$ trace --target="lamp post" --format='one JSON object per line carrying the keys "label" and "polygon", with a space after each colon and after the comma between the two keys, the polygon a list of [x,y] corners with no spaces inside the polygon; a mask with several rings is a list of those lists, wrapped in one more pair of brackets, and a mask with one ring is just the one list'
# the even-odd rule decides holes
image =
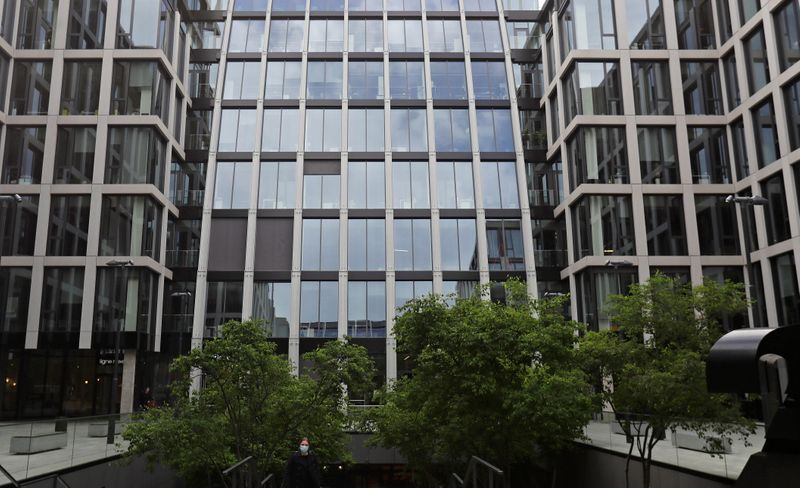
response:
{"label": "lamp post", "polygon": [[[748,237],[745,243],[746,273],[748,284],[747,288],[751,300],[755,295],[756,289],[753,282],[752,262],[751,255],[751,250],[747,244],[751,239],[755,238],[749,217],[745,219],[747,228],[745,231]],[[758,195],[746,196],[740,196],[731,194],[725,198],[725,203],[751,207],[758,206],[766,206],[770,202],[767,198]],[[747,308],[750,309],[750,303]]]}
{"label": "lamp post", "polygon": [[[190,299],[192,296],[192,292],[187,289],[182,290],[177,290],[170,293],[170,297],[181,297],[183,300],[183,316],[184,318],[188,317],[188,307]],[[179,330],[178,335],[179,340],[178,347],[178,353],[181,354],[182,352],[182,343],[184,331]]]}
{"label": "lamp post", "polygon": [[[109,392],[109,417],[107,437],[107,444],[113,444],[115,435],[114,398],[117,389],[121,328],[122,319],[116,321],[116,326],[115,341],[111,388]],[[134,265],[133,261],[129,260],[113,260],[106,263],[107,266],[114,269],[113,277],[114,279],[114,286],[117,286],[118,269],[129,267]],[[113,314],[116,319],[117,310],[113,310]],[[113,308],[113,303],[110,301],[110,304]]]}

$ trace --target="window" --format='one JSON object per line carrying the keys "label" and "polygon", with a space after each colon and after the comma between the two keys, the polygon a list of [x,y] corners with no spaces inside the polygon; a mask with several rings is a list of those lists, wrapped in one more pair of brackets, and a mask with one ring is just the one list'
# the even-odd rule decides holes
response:
{"label": "window", "polygon": [[726,83],[726,92],[728,103],[728,110],[731,111],[739,105],[741,101],[739,84],[738,79],[737,66],[735,53],[732,49],[730,53],[722,58],[723,70]]}
{"label": "window", "polygon": [[609,183],[629,183],[629,178],[625,131],[625,127],[602,127],[580,126],[567,143],[571,165],[570,177],[573,190],[582,184]]}
{"label": "window", "polygon": [[348,112],[348,151],[353,152],[382,152],[384,149],[384,111],[381,109],[350,109]]}
{"label": "window", "polygon": [[332,281],[321,282],[315,281],[302,281],[301,285],[300,302],[300,337],[336,338],[338,333],[338,282]]}
{"label": "window", "polygon": [[106,16],[106,0],[71,0],[69,12],[69,21],[67,37],[67,47],[71,49],[100,49],[103,47]]}
{"label": "window", "polygon": [[186,150],[210,150],[210,145],[211,131],[213,111],[209,110],[187,110],[186,130],[184,146]]}
{"label": "window", "polygon": [[225,209],[246,208],[250,208],[250,184],[252,176],[252,163],[248,161],[241,162],[218,162],[215,182],[214,201],[213,208],[218,209]]}
{"label": "window", "polygon": [[591,195],[582,197],[572,208],[573,234],[575,257],[576,261],[586,256],[598,256],[631,255],[635,254],[635,248],[631,196],[603,195]]}
{"label": "window", "polygon": [[327,174],[323,175],[315,174],[306,174],[303,179],[303,208],[339,208],[339,185],[340,178],[338,174]]}
{"label": "window", "polygon": [[559,20],[561,28],[561,55],[563,61],[572,49],[616,49],[616,42],[613,1],[609,0],[571,0],[563,10]]}
{"label": "window", "polygon": [[421,9],[420,0],[386,0],[386,10],[391,11],[420,11]]}
{"label": "window", "polygon": [[714,49],[716,45],[712,11],[712,0],[675,0],[675,10],[676,24],[678,33],[679,49]]}
{"label": "window", "polygon": [[456,208],[475,208],[472,166],[472,162],[448,162],[436,161],[438,190],[437,192],[439,208],[453,209]]}
{"label": "window", "polygon": [[739,8],[740,16],[740,22],[742,26],[760,10],[760,0],[737,0]]}
{"label": "window", "polygon": [[[560,137],[561,129],[560,121],[559,106],[555,93],[548,101],[548,106],[550,117],[550,129],[551,133],[550,138],[551,142],[555,142]],[[564,94],[565,100],[568,99],[569,95]]]}
{"label": "window", "polygon": [[169,79],[157,62],[137,61],[115,61],[112,84],[111,105],[111,115],[158,115],[166,126],[169,106]]}
{"label": "window", "polygon": [[306,3],[305,0],[273,0],[272,5],[272,11],[278,12],[282,11],[286,11],[301,12],[305,10]]}
{"label": "window", "polygon": [[[626,20],[632,49],[666,49],[666,44],[665,29],[663,11],[661,4],[661,0],[626,0]],[[610,26],[613,31],[613,24]]]}
{"label": "window", "polygon": [[403,161],[394,161],[392,164],[392,172],[394,208],[429,208],[429,188],[428,165],[426,161],[405,162]]}
{"label": "window", "polygon": [[705,62],[683,61],[681,67],[685,109],[686,114],[705,115],[719,115],[723,114],[718,66],[716,61]]}
{"label": "window", "polygon": [[474,90],[476,99],[493,100],[504,100],[508,99],[508,88],[504,62],[476,61],[471,62]]}
{"label": "window", "polygon": [[51,199],[50,216],[47,246],[47,255],[54,256],[86,256],[89,223],[90,201],[90,195],[53,195]]}
{"label": "window", "polygon": [[73,347],[77,346],[81,323],[81,315],[83,299],[84,273],[84,267],[46,267],[44,271],[41,310],[39,329],[43,343],[50,345],[58,344],[63,345],[68,344]]}
{"label": "window", "polygon": [[58,9],[58,0],[20,0],[19,24],[17,34],[17,43],[16,47],[20,49],[53,49],[53,34],[56,22],[56,17]]}
{"label": "window", "polygon": [[[511,112],[507,109],[477,109],[477,120],[479,147],[481,152],[514,152],[514,145],[511,118]],[[468,122],[465,127],[468,128]]]}
{"label": "window", "polygon": [[775,113],[773,103],[771,97],[768,97],[766,101],[751,110],[757,151],[759,168],[763,168],[780,157],[780,151],[777,131],[775,125]]}
{"label": "window", "polygon": [[664,127],[640,126],[638,129],[639,155],[642,184],[675,184],[680,183],[680,174],[677,159],[677,147],[674,127]]}
{"label": "window", "polygon": [[68,126],[59,126],[57,136],[57,147],[55,156],[54,183],[91,183],[93,174],[95,151],[96,129],[92,127]]}
{"label": "window", "polygon": [[320,271],[324,270],[335,271],[339,269],[339,219],[303,219],[302,238],[302,257],[301,270],[306,271]]}
{"label": "window", "polygon": [[185,206],[202,207],[205,194],[205,184],[207,177],[208,164],[205,162],[184,162],[173,158],[170,169],[170,186],[168,193],[170,201],[177,206]]}
{"label": "window", "polygon": [[387,20],[388,46],[389,52],[423,52],[423,38],[422,34],[421,21],[417,20]]}
{"label": "window", "polygon": [[463,62],[459,61],[438,61],[436,62],[431,62],[431,73],[432,93],[433,99],[458,100],[465,100],[467,96],[465,67]]}
{"label": "window", "polygon": [[671,256],[687,254],[685,225],[684,223],[683,202],[681,195],[644,195],[644,208],[649,255],[662,255]]}
{"label": "window", "polygon": [[766,49],[766,43],[763,28],[759,29],[743,40],[749,86],[751,95],[766,85],[770,80],[768,59]]}
{"label": "window", "polygon": [[766,223],[768,243],[771,245],[791,238],[790,219],[787,207],[786,194],[784,183],[783,174],[779,172],[774,175],[762,181],[761,184],[762,195],[770,201],[764,208],[764,215]]}
{"label": "window", "polygon": [[263,321],[270,337],[280,338],[289,337],[289,330],[291,319],[291,310],[292,296],[291,283],[256,281],[254,285],[253,310],[252,318]]}
{"label": "window", "polygon": [[487,247],[489,264],[489,270],[525,270],[522,236],[519,220],[505,220],[486,220]]}
{"label": "window", "polygon": [[431,237],[430,220],[424,219],[395,219],[394,224],[394,248],[395,270],[400,271],[410,271],[431,270]]}
{"label": "window", "polygon": [[440,219],[442,270],[449,271],[466,271],[478,269],[478,259],[476,225],[474,219]]}
{"label": "window", "polygon": [[341,99],[342,95],[342,63],[338,61],[313,61],[308,63],[307,84],[306,97],[311,100],[320,99]]}
{"label": "window", "polygon": [[309,35],[308,52],[343,52],[344,25],[342,20],[323,20],[313,19],[309,21]]}
{"label": "window", "polygon": [[350,281],[348,285],[348,336],[355,337],[386,337],[386,308],[385,283],[378,281]]}
{"label": "window", "polygon": [[[383,52],[383,24],[382,20],[364,20],[360,19],[356,20],[350,19],[348,26],[348,50],[351,52]],[[375,10],[380,11],[381,7]]]}
{"label": "window", "polygon": [[541,49],[541,29],[536,22],[507,21],[506,24],[508,37],[511,49]]}
{"label": "window", "polygon": [[348,64],[348,97],[351,99],[383,99],[384,95],[384,71],[382,62],[350,61]]}
{"label": "window", "polygon": [[404,109],[393,108],[391,111],[391,135],[392,151],[401,152],[422,152],[427,151],[427,130],[426,109]]}
{"label": "window", "polygon": [[[229,48],[229,52],[260,52],[263,47],[265,22],[262,20],[232,20],[231,25]],[[273,35],[277,35],[281,28],[274,25],[277,23],[296,22],[294,21],[272,21],[271,28],[275,28],[277,32],[270,31],[270,41],[272,41]],[[302,21],[300,21],[301,40],[302,38]]]}
{"label": "window", "polygon": [[65,61],[61,101],[61,115],[91,115],[97,113],[99,102],[101,67],[102,62],[84,61]]}
{"label": "window", "polygon": [[633,82],[635,106],[637,115],[673,115],[671,86],[669,72],[669,61],[632,61]]}
{"label": "window", "polygon": [[220,131],[218,149],[219,152],[252,152],[255,148],[255,140],[256,110],[234,109],[223,109],[221,114]]}
{"label": "window", "polygon": [[[0,52],[0,93],[5,94],[8,84],[10,78],[9,75],[9,58],[4,54]],[[5,102],[5,95],[0,96],[0,111],[6,111]]]}
{"label": "window", "polygon": [[577,275],[575,279],[576,285],[576,297],[579,320],[588,324],[590,330],[594,331],[611,329],[613,321],[609,314],[609,295],[626,294],[631,284],[636,283],[637,277],[637,271],[636,267],[625,268],[621,267],[611,270],[604,268],[593,268],[589,267]]}
{"label": "window", "polygon": [[478,281],[461,280],[457,281],[443,281],[442,286],[442,294],[446,297],[449,295],[454,295],[454,298],[446,298],[447,303],[451,306],[455,304],[455,300],[462,299],[469,299],[474,295],[478,285]]}
{"label": "window", "polygon": [[360,162],[351,161],[347,163],[348,171],[348,208],[360,208],[381,209],[385,208],[385,195],[384,164],[382,161]]}
{"label": "window", "polygon": [[10,267],[6,267],[2,276],[0,276],[0,299],[4,305],[6,311],[0,318],[0,329],[7,333],[17,333],[24,337],[27,324],[31,279],[31,268]]}
{"label": "window", "polygon": [[800,290],[798,289],[797,268],[793,251],[771,259],[777,313],[779,322],[777,326],[783,326],[800,325]]}
{"label": "window", "polygon": [[348,10],[352,12],[353,11],[381,11],[383,7],[383,0],[350,0],[348,3]]}
{"label": "window", "polygon": [[206,314],[204,336],[206,338],[212,338],[218,335],[218,328],[225,323],[231,320],[242,320],[243,286],[243,282],[229,282],[209,281],[208,284],[206,300]]}
{"label": "window", "polygon": [[692,178],[694,183],[704,184],[715,183],[731,183],[730,166],[725,128],[721,126],[708,126],[702,127],[688,126],[690,159],[692,167]]}
{"label": "window", "polygon": [[48,110],[51,75],[51,61],[28,61],[17,59],[14,64],[11,92],[10,115],[46,115]]}
{"label": "window", "polygon": [[308,109],[306,112],[305,151],[332,151],[336,152],[341,151],[341,109]]}
{"label": "window", "polygon": [[15,10],[16,2],[7,2],[2,4],[2,9],[0,9],[0,13],[2,16],[0,19],[0,36],[10,44],[14,44],[12,39],[15,16]]}
{"label": "window", "polygon": [[496,12],[496,5],[494,0],[465,0],[464,2],[466,11],[475,11]]}
{"label": "window", "polygon": [[270,23],[270,29],[268,43],[268,52],[301,52],[303,48],[304,24],[304,20],[290,20],[283,19],[279,20],[272,20]]}
{"label": "window", "polygon": [[296,152],[298,147],[299,113],[298,109],[265,109],[262,131],[262,152]]}
{"label": "window", "polygon": [[38,216],[38,207],[39,199],[38,195],[21,195],[22,201],[14,205],[6,205],[0,206],[0,237],[2,237],[2,256],[33,256]]}
{"label": "window", "polygon": [[750,174],[749,163],[746,146],[743,118],[739,116],[730,126],[733,145],[733,157],[738,179],[742,179]]}
{"label": "window", "polygon": [[119,19],[117,37],[117,48],[161,48],[167,56],[171,58],[174,20],[174,11],[169,0],[121,0],[119,8]]}
{"label": "window", "polygon": [[348,224],[348,271],[383,271],[385,267],[385,221],[381,219],[349,219]]}
{"label": "window", "polygon": [[340,12],[344,10],[344,0],[310,0],[310,9],[313,13],[313,11],[331,12]]}
{"label": "window", "polygon": [[790,149],[793,150],[800,148],[800,78],[796,78],[793,82],[791,82],[783,88],[785,104],[786,116],[788,128],[790,144]]}
{"label": "window", "polygon": [[300,99],[301,65],[300,61],[268,61],[267,65],[265,94],[264,99]]}
{"label": "window", "polygon": [[100,234],[100,242],[99,247],[101,256],[149,256],[158,262],[160,255],[161,239],[160,239],[162,212],[162,208],[152,197],[141,195],[103,195],[101,211]]}
{"label": "window", "polygon": [[220,49],[222,44],[222,39],[224,32],[225,23],[220,21],[200,21],[191,23],[189,32],[190,38],[190,45],[192,49]]}
{"label": "window", "polygon": [[463,51],[463,44],[461,34],[460,20],[442,20],[436,19],[427,21],[429,42],[429,49],[433,52],[459,52]]}
{"label": "window", "polygon": [[258,88],[260,73],[260,63],[254,62],[228,62],[226,66],[225,82],[223,96],[224,99],[244,99],[253,100],[258,98]]}
{"label": "window", "polygon": [[486,208],[498,209],[496,208],[519,208],[519,201],[516,171],[516,163],[512,161],[507,162],[481,162],[481,181],[483,193],[483,206]]}
{"label": "window", "polygon": [[41,178],[46,130],[44,126],[6,126],[6,139],[2,171],[2,183],[11,184],[37,184],[41,183]]}
{"label": "window", "polygon": [[470,52],[503,52],[499,23],[495,20],[467,20],[468,45]]}
{"label": "window", "polygon": [[390,87],[390,96],[392,100],[407,99],[422,100],[426,98],[425,89],[424,62],[415,61],[390,61],[389,65]]}
{"label": "window", "polygon": [[208,98],[213,99],[215,95],[218,69],[218,63],[193,63],[189,65],[188,88],[190,97],[195,98]]}
{"label": "window", "polygon": [[464,109],[434,109],[435,137],[436,150],[439,152],[467,152],[471,151],[471,146],[468,110]]}
{"label": "window", "polygon": [[256,12],[266,10],[267,6],[267,0],[235,0],[233,10],[237,11]]}
{"label": "window", "polygon": [[295,208],[295,167],[296,163],[292,161],[286,162],[261,162],[260,164],[258,208],[268,209]]}
{"label": "window", "polygon": [[135,126],[131,127],[111,126],[108,132],[108,143],[104,183],[109,184],[153,184],[162,191],[166,162],[166,143],[155,128],[146,126]]}
{"label": "window", "polygon": [[695,194],[695,208],[697,220],[698,235],[701,255],[740,255],[737,217],[734,205],[724,203],[725,195],[699,195]]}
{"label": "window", "polygon": [[619,115],[623,112],[619,76],[619,64],[612,62],[577,62],[566,76],[564,83],[564,102],[567,117],[564,123],[568,124],[576,115]]}
{"label": "window", "polygon": [[800,4],[796,1],[788,1],[781,7],[775,11],[774,17],[775,35],[777,42],[780,66],[780,70],[784,71],[800,61]]}

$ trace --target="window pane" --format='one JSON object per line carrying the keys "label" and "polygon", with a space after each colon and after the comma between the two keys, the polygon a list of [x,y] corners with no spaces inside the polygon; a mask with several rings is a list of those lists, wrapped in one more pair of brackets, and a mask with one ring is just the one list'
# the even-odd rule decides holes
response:
{"label": "window pane", "polygon": [[712,11],[712,2],[708,0],[676,0],[675,5],[675,14],[678,33],[679,49],[712,49],[716,47],[715,34]]}
{"label": "window pane", "polygon": [[646,127],[638,128],[639,154],[641,169],[642,184],[671,184],[680,182],[679,169],[677,162],[677,149],[675,135],[675,129],[671,127]]}
{"label": "window pane", "polygon": [[752,114],[756,145],[758,157],[759,168],[762,168],[778,159],[780,152],[775,120],[775,113],[773,103],[770,96],[766,101],[752,110]]}
{"label": "window pane", "polygon": [[712,62],[681,62],[685,109],[687,114],[722,115],[721,93],[717,61]]}
{"label": "window pane", "polygon": [[633,83],[636,111],[637,115],[672,115],[672,97],[669,73],[669,63],[655,61],[649,62],[643,61],[641,62],[632,62]]}
{"label": "window pane", "polygon": [[644,208],[647,233],[648,251],[649,255],[687,255],[686,238],[682,195],[644,195]]}

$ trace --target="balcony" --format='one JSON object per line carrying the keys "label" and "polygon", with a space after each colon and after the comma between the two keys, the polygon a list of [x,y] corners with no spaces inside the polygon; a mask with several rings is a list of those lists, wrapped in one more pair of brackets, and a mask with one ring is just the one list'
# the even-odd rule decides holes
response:
{"label": "balcony", "polygon": [[559,192],[556,190],[539,190],[535,189],[531,190],[529,188],[528,193],[529,206],[534,207],[538,206],[553,207],[558,206],[560,202]]}
{"label": "balcony", "polygon": [[202,207],[204,198],[205,190],[196,190],[176,189],[171,192],[170,199],[175,206],[193,206]]}
{"label": "balcony", "polygon": [[192,268],[197,268],[199,257],[199,250],[166,250],[166,267]]}
{"label": "balcony", "polygon": [[534,249],[534,262],[537,268],[544,267],[549,267],[561,269],[566,267],[568,264],[568,256],[566,250],[558,250]]}

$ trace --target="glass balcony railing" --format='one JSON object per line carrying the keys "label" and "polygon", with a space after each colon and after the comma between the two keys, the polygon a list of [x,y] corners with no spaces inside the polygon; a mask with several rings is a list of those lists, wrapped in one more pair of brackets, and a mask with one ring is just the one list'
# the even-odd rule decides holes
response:
{"label": "glass balcony railing", "polygon": [[199,250],[166,250],[166,266],[171,267],[197,267],[199,258]]}
{"label": "glass balcony railing", "polygon": [[550,206],[554,207],[559,205],[560,199],[558,191],[554,190],[538,190],[534,189],[528,191],[529,206]]}
{"label": "glass balcony railing", "polygon": [[534,249],[534,260],[536,267],[548,267],[565,268],[568,264],[568,256],[566,250],[548,250]]}
{"label": "glass balcony railing", "polygon": [[175,206],[202,206],[204,198],[205,190],[194,190],[178,189],[171,192],[170,199]]}

